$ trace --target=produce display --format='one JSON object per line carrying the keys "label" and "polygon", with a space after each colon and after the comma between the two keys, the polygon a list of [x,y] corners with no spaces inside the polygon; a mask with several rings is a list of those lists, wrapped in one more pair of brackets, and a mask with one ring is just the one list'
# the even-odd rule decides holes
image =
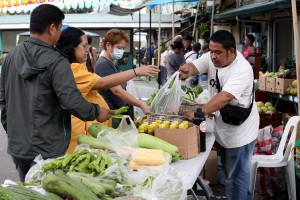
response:
{"label": "produce display", "polygon": [[267,71],[264,73],[260,71],[259,74],[262,76],[270,77],[275,78],[293,79],[295,79],[297,78],[296,72],[296,69],[293,68],[293,69],[280,70],[279,72],[271,72]]}
{"label": "produce display", "polygon": [[85,199],[97,200],[101,199],[103,200],[108,199],[112,199],[119,196],[126,195],[126,189],[117,187],[117,183],[113,180],[105,178],[98,177],[94,178],[86,174],[74,172],[63,173],[62,171],[56,171],[52,174],[49,174],[43,177],[42,182],[42,187],[47,191],[58,195],[62,197],[70,197],[75,200],[87,200]]}
{"label": "produce display", "polygon": [[157,119],[157,120],[153,122],[150,125],[149,123],[145,121],[141,124],[138,127],[139,134],[140,133],[144,133],[153,134],[155,128],[164,128],[177,129],[175,128],[183,129],[187,129],[189,127],[188,122],[189,121],[184,121],[180,123],[177,121],[173,121],[171,124],[170,121],[164,121]]}
{"label": "produce display", "polygon": [[[30,169],[25,178],[26,182],[19,185],[9,185],[5,187],[0,186],[0,200],[60,200],[64,199],[81,200],[107,200],[119,197],[131,196],[148,198],[153,195],[153,191],[159,195],[163,196],[167,199],[171,194],[174,195],[174,199],[178,199],[182,192],[182,187],[181,178],[175,172],[169,173],[172,171],[169,163],[179,160],[181,157],[176,146],[147,134],[137,134],[135,127],[135,139],[138,146],[123,146],[123,151],[131,155],[128,157],[124,157],[117,152],[110,143],[103,143],[100,138],[109,135],[113,135],[114,141],[121,140],[122,132],[118,130],[99,124],[92,124],[88,130],[92,136],[82,135],[77,138],[79,144],[84,146],[79,146],[73,153],[54,159],[43,160],[41,157],[34,161],[38,163]],[[163,191],[158,188],[151,188],[160,183],[168,191]],[[143,171],[150,167],[149,175]],[[38,192],[29,188],[31,187],[38,188]],[[140,170],[142,175],[138,174]],[[134,139],[129,137],[128,140]],[[127,143],[129,145],[135,143]]]}
{"label": "produce display", "polygon": [[257,103],[256,101],[256,105],[259,113],[271,114],[275,112],[276,110],[273,106],[271,102],[269,102],[263,103],[262,101],[258,101]]}
{"label": "produce display", "polygon": [[294,95],[296,96],[298,92],[297,80],[295,80],[291,83],[293,84],[289,86],[286,90],[287,94]]}
{"label": "produce display", "polygon": [[69,154],[66,154],[65,156],[55,159],[51,162],[50,163],[46,163],[43,167],[43,171],[47,172],[48,171],[53,171],[59,169],[71,171],[76,171],[81,172],[88,173],[92,176],[97,176],[95,175],[103,174],[105,169],[106,169],[113,165],[113,161],[109,158],[108,154],[99,151],[91,152],[87,150],[84,150],[80,152],[77,151],[73,153]]}

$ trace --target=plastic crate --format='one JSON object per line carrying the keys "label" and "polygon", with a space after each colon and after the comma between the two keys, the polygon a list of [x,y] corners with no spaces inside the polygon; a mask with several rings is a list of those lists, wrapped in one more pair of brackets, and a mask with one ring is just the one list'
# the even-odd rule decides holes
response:
{"label": "plastic crate", "polygon": [[195,112],[197,108],[200,108],[201,106],[202,105],[195,103],[196,104],[192,104],[182,103],[179,109],[179,111],[178,115],[184,115],[186,113],[191,112]]}
{"label": "plastic crate", "polygon": [[280,112],[275,112],[271,114],[268,114],[260,113],[260,123],[259,128],[263,128],[270,125],[275,128],[276,127],[282,125],[282,113]]}

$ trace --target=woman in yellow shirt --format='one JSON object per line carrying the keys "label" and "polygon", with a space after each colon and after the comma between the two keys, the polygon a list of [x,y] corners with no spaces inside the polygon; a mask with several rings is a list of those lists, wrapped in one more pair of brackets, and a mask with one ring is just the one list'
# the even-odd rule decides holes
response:
{"label": "woman in yellow shirt", "polygon": [[[62,31],[60,38],[57,44],[57,48],[66,55],[71,64],[72,71],[78,88],[82,94],[85,99],[91,102],[99,104],[102,107],[109,108],[107,104],[103,98],[99,94],[97,90],[105,90],[118,85],[131,79],[137,76],[151,76],[158,73],[158,67],[152,65],[131,70],[129,70],[119,73],[104,77],[103,78],[94,73],[89,72],[86,67],[83,63],[86,61],[88,52],[88,42],[87,37],[83,31],[77,28],[69,27]],[[94,121],[90,122],[86,122],[82,121],[74,116],[71,117],[72,122],[71,139],[67,153],[72,153],[77,145],[77,137],[81,134],[88,134],[87,130],[89,125],[96,122]],[[108,126],[111,126],[111,120],[102,123]]]}

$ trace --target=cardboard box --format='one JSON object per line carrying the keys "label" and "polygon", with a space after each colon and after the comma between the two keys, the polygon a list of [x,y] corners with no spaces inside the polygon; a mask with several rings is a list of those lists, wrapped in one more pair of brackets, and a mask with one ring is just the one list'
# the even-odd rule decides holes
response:
{"label": "cardboard box", "polygon": [[195,126],[192,126],[187,129],[169,129],[155,128],[154,132],[154,136],[159,138],[172,144],[178,147],[180,154],[182,154],[185,159],[188,159],[197,156],[200,151],[200,142],[199,127],[194,125]]}
{"label": "cardboard box", "polygon": [[259,78],[259,84],[258,89],[262,91],[265,91],[266,89],[266,76],[264,76],[260,75]]}
{"label": "cardboard box", "polygon": [[294,81],[294,79],[290,79],[276,78],[276,82],[275,91],[277,93],[283,94],[287,94],[286,90],[291,84],[292,86],[292,82]]}
{"label": "cardboard box", "polygon": [[275,78],[270,77],[266,77],[266,91],[271,92],[275,92],[276,80]]}
{"label": "cardboard box", "polygon": [[200,174],[204,179],[208,180],[210,184],[218,184],[218,172],[217,155],[218,157],[217,152],[216,150],[212,150],[210,153],[208,158]]}

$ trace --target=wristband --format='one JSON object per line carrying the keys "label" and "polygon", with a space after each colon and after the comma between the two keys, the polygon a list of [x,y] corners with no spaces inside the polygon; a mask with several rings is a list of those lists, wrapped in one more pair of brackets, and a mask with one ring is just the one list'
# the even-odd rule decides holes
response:
{"label": "wristband", "polygon": [[133,69],[135,76],[137,76],[135,69]]}

